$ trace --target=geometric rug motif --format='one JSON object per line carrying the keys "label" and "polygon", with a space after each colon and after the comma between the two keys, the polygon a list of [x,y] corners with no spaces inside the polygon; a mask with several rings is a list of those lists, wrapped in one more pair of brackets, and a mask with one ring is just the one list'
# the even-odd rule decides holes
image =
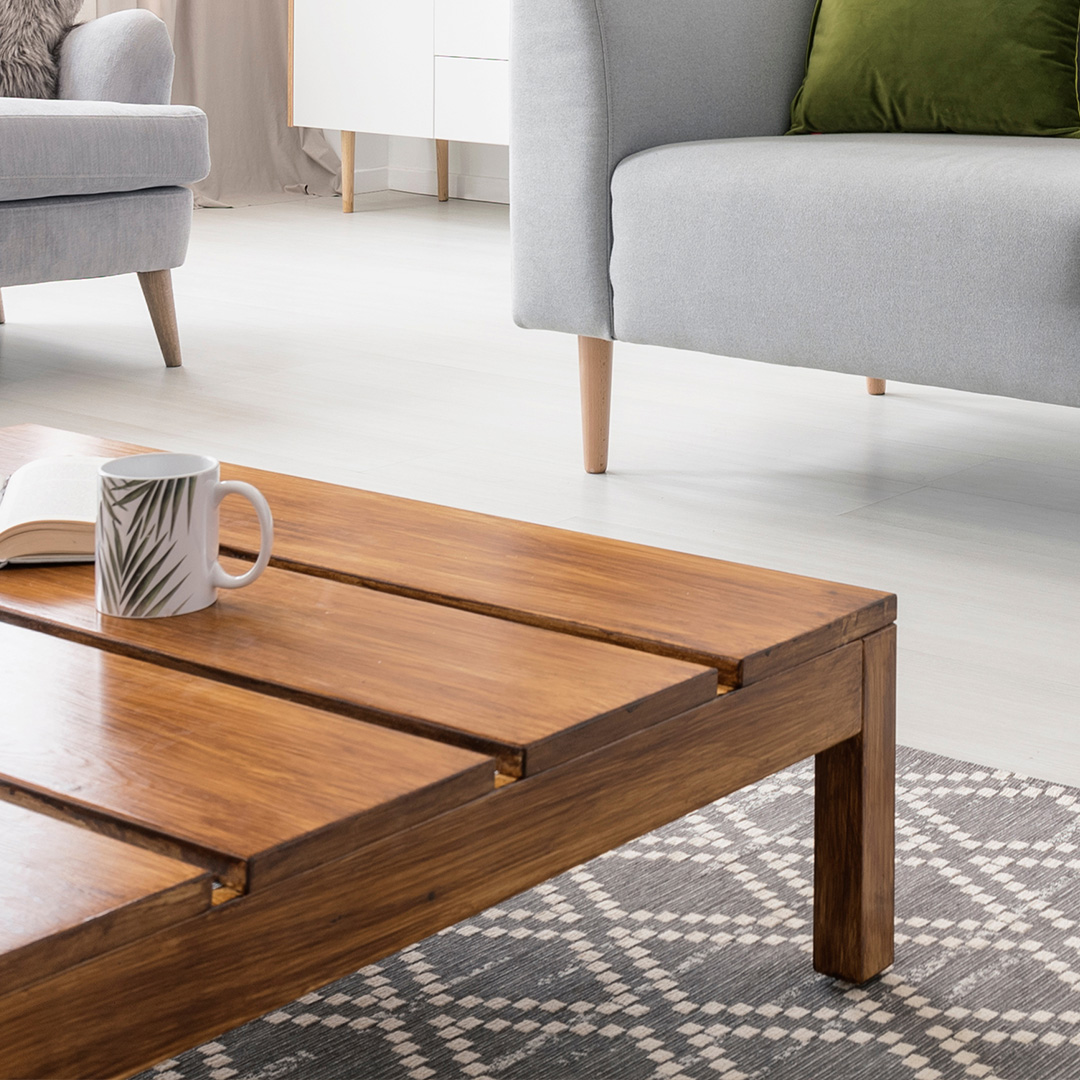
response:
{"label": "geometric rug motif", "polygon": [[811,964],[813,762],[807,761],[745,789],[142,1074],[138,1080],[458,1080],[864,1080],[1078,1080],[1080,1069],[1080,790],[902,748],[898,752],[896,965],[860,988],[814,973]]}

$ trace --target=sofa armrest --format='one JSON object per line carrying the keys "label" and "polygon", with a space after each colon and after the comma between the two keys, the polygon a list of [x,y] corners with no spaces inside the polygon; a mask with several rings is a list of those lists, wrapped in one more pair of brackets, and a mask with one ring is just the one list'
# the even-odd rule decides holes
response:
{"label": "sofa armrest", "polygon": [[142,104],[169,104],[171,97],[174,56],[166,25],[148,10],[134,9],[115,13],[75,27],[68,35],[61,48],[60,60],[59,97],[65,99],[115,101]]}
{"label": "sofa armrest", "polygon": [[781,134],[789,125],[789,105],[800,83],[814,0],[542,0],[513,0],[511,81],[511,217],[514,278],[514,317],[519,325],[604,338],[614,337],[608,265],[610,257],[610,180],[617,163],[630,154],[662,144],[716,138]]}

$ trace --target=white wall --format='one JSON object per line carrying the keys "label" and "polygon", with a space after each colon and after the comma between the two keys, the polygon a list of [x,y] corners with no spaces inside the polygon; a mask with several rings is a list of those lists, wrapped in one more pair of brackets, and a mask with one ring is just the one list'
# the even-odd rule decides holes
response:
{"label": "white wall", "polygon": [[[390,189],[433,195],[437,193],[435,144],[433,140],[361,133],[357,133],[355,156],[355,190],[361,192]],[[508,167],[508,148],[504,146],[451,142],[449,148],[450,197],[504,203],[509,202]],[[340,132],[326,131],[327,137],[334,148],[340,147]]]}
{"label": "white wall", "polygon": [[[503,203],[509,203],[508,170],[508,147],[495,145],[449,142],[449,188],[451,197]],[[389,137],[388,188],[427,194],[437,194],[434,140]]]}

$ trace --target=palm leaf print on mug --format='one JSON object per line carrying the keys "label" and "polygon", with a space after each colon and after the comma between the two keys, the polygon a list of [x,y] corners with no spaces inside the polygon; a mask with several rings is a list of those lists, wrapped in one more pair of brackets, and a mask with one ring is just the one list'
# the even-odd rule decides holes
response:
{"label": "palm leaf print on mug", "polygon": [[97,562],[104,600],[111,614],[126,617],[152,617],[169,614],[181,609],[190,597],[182,591],[189,574],[179,576],[184,564],[185,538],[191,527],[196,478],[190,476],[170,479],[135,479],[103,478],[99,511],[100,546]]}

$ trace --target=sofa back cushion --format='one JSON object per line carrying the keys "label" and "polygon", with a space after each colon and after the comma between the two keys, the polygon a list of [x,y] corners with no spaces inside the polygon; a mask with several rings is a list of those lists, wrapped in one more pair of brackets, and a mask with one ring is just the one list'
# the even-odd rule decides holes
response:
{"label": "sofa back cushion", "polygon": [[1080,0],[818,0],[812,23],[804,81],[792,104],[792,133],[830,132],[944,132],[1009,135],[1080,136],[1080,106],[1077,99],[1077,41]]}
{"label": "sofa back cushion", "polygon": [[81,7],[81,0],[4,0],[0,5],[0,97],[51,98],[57,96],[59,48]]}

